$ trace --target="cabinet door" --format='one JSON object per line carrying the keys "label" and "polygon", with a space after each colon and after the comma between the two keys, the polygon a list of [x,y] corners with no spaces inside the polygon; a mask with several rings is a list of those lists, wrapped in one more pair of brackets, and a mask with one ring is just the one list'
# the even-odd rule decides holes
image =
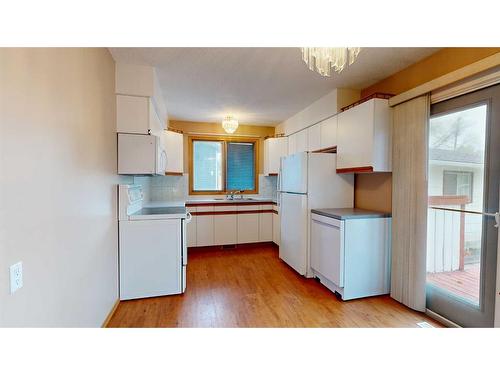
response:
{"label": "cabinet door", "polygon": [[307,129],[308,148],[308,151],[312,152],[313,151],[317,151],[321,149],[321,138],[320,127],[321,123],[319,123]]}
{"label": "cabinet door", "polygon": [[308,133],[307,129],[304,129],[297,133],[296,152],[303,152],[308,151]]}
{"label": "cabinet door", "polygon": [[340,113],[338,119],[337,139],[338,143],[337,148],[337,169],[350,168],[360,168],[373,167],[372,153],[373,147],[374,102],[371,100]]}
{"label": "cabinet door", "polygon": [[167,173],[173,173],[177,174],[179,173],[183,173],[184,168],[183,161],[183,142],[184,144],[183,134],[171,131],[165,131],[165,145],[167,156]]}
{"label": "cabinet door", "polygon": [[214,215],[214,245],[220,245],[237,244],[237,214],[224,214],[222,215]]}
{"label": "cabinet door", "polygon": [[288,142],[287,137],[282,137],[278,138],[274,138],[266,140],[268,143],[268,153],[267,170],[266,167],[266,154],[264,154],[265,166],[265,173],[266,175],[279,173],[281,157],[287,156],[288,152]]}
{"label": "cabinet door", "polygon": [[273,242],[279,246],[280,244],[280,219],[279,214],[275,213],[272,214],[273,220]]}
{"label": "cabinet door", "polygon": [[238,218],[237,243],[250,243],[259,241],[259,213],[253,213],[251,214],[242,212],[237,215]]}
{"label": "cabinet door", "polygon": [[273,240],[273,213],[269,212],[270,213],[266,212],[267,213],[260,213],[259,216],[259,241],[262,242],[269,242]]}
{"label": "cabinet door", "polygon": [[155,174],[157,165],[156,160],[157,154],[156,150],[157,146],[157,140],[154,136],[134,134],[118,134],[118,174]]}
{"label": "cabinet door", "polygon": [[188,207],[186,210],[192,214],[192,218],[190,223],[186,225],[187,239],[187,246],[189,247],[193,247],[197,246],[197,239],[196,241],[197,233],[197,216],[191,213],[196,212],[196,207]]}
{"label": "cabinet door", "polygon": [[142,134],[146,135],[149,134],[149,105],[148,98],[122,95],[116,95],[116,109],[117,133],[123,133]]}
{"label": "cabinet door", "polygon": [[321,149],[325,149],[330,148],[337,146],[337,116],[334,116],[320,123],[320,129]]}
{"label": "cabinet door", "polygon": [[288,137],[288,155],[291,155],[297,152],[297,134],[293,134],[289,136]]}
{"label": "cabinet door", "polygon": [[196,235],[197,246],[214,246],[214,215],[197,215],[197,226],[196,230],[197,236]]}
{"label": "cabinet door", "polygon": [[148,99],[149,105],[149,128],[151,132],[151,134],[159,136],[165,129],[165,125],[160,118],[153,103],[151,99]]}
{"label": "cabinet door", "polygon": [[338,220],[332,219],[331,220],[322,218],[318,220],[317,215],[312,215],[311,228],[311,268],[319,273],[335,284],[340,287],[344,287],[344,259],[343,222]]}

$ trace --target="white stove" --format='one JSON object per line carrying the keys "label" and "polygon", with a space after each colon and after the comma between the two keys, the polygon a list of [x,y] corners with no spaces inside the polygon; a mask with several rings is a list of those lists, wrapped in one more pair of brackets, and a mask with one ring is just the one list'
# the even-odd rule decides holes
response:
{"label": "white stove", "polygon": [[184,206],[164,207],[144,207],[144,196],[141,185],[119,185],[119,229],[120,299],[124,300],[176,294],[184,293],[186,286],[187,254],[186,223],[190,221],[190,215]]}

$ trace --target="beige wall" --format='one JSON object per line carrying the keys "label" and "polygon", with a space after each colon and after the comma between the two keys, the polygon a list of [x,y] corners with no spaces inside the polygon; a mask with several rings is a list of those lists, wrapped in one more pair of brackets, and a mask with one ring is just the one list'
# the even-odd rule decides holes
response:
{"label": "beige wall", "polygon": [[[107,49],[28,49],[0,49],[0,246],[0,326],[100,326],[118,297],[117,250],[115,99],[114,92],[114,62]],[[9,294],[8,266],[18,261],[23,261],[24,287],[13,295]]]}
{"label": "beige wall", "polygon": [[377,92],[399,94],[448,73],[458,69],[494,54],[500,52],[500,48],[444,48],[430,56],[378,82],[373,85],[362,90],[361,96],[364,97]]}
{"label": "beige wall", "polygon": [[[432,55],[389,77],[373,85],[362,90],[361,96],[364,97],[376,92],[399,94],[426,82],[496,53],[500,52],[500,48],[445,48]],[[356,176],[355,193],[355,203],[356,207],[390,212],[392,208],[391,198],[392,200],[392,173],[384,173],[382,174],[360,175]]]}
{"label": "beige wall", "polygon": [[[183,131],[185,133],[184,138],[184,172],[188,173],[189,154],[188,139],[189,133],[202,135],[224,135],[226,134],[220,123],[192,122],[185,121],[169,120],[169,128]],[[273,126],[240,125],[234,134],[234,135],[243,136],[257,137],[261,138],[259,142],[259,168],[258,173],[263,173],[263,145],[264,137],[274,135],[275,129]]]}

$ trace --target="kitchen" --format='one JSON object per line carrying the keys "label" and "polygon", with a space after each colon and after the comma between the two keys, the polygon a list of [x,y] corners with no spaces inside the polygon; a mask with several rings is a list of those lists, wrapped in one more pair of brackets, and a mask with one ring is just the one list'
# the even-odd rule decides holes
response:
{"label": "kitchen", "polygon": [[480,0],[464,8],[444,2],[405,4],[396,1],[287,3],[268,1],[105,2],[94,0],[66,2],[29,0],[2,4],[0,35],[0,336],[1,374],[184,373],[208,374],[313,373],[459,373],[494,372],[500,319],[500,192],[500,52],[497,26],[498,4]]}
{"label": "kitchen", "polygon": [[[232,114],[210,119],[182,104],[185,81],[171,77],[183,77],[176,69],[141,65],[141,61],[164,61],[174,55],[180,67],[196,54],[198,60],[206,58],[206,73],[217,71],[211,60],[220,53],[227,59],[250,51],[223,51],[204,49],[156,50],[110,49],[116,62],[117,154],[120,179],[119,199],[120,221],[119,225],[120,281],[120,304],[116,303],[106,322],[109,327],[143,326],[145,319],[154,326],[237,327],[298,326],[302,324],[344,326],[338,321],[323,322],[325,317],[302,319],[265,320],[270,306],[258,309],[250,320],[246,313],[238,308],[207,320],[174,315],[168,321],[158,320],[158,313],[148,317],[131,314],[136,308],[163,305],[174,309],[192,299],[191,311],[200,310],[199,300],[191,298],[201,288],[211,296],[210,284],[217,289],[218,281],[212,274],[201,287],[196,281],[200,276],[190,269],[190,258],[204,270],[203,262],[230,256],[238,264],[238,256],[256,262],[252,255],[264,249],[278,261],[274,266],[300,276],[303,282],[316,281],[323,286],[334,304],[353,300],[362,306],[368,297],[377,297],[390,309],[398,309],[387,296],[412,308],[406,311],[405,325],[453,325],[445,317],[418,307],[404,297],[397,297],[390,270],[400,272],[391,251],[393,240],[391,188],[393,153],[393,109],[389,103],[395,95],[371,90],[335,89],[279,124],[240,124]],[[246,291],[228,287],[229,293],[255,308],[255,300],[275,299],[268,289]],[[159,76],[181,90],[177,98],[164,99]],[[166,102],[175,104],[178,99],[187,117],[167,115]],[[270,311],[279,316],[286,315],[281,307],[285,300],[277,297]],[[226,310],[226,300],[205,306],[210,311]],[[236,276],[236,286],[241,282],[237,265],[229,264]],[[422,49],[414,52],[432,54],[440,51]],[[178,222],[170,235],[167,228],[172,222]],[[385,322],[388,326],[401,325],[401,321]],[[345,49],[356,57],[361,50]],[[302,49],[302,60],[307,61],[307,49]],[[203,91],[197,101],[207,100]],[[355,324],[371,326],[370,320]],[[181,300],[169,297],[174,295],[186,296]],[[314,303],[301,309],[304,314]],[[228,273],[227,268],[212,272]],[[240,90],[229,83],[229,90]],[[376,50],[363,49],[366,55]],[[377,320],[384,320],[385,311]]]}
{"label": "kitchen", "polygon": [[[166,132],[162,127],[166,117],[156,70],[152,67],[117,62],[116,69],[117,129],[118,135],[118,173],[131,182],[119,188],[120,232],[120,299],[124,301],[133,299],[187,293],[188,253],[207,247],[237,250],[251,244],[259,245],[272,243],[278,247],[279,258],[304,277],[315,277],[342,300],[388,294],[390,277],[390,213],[348,208],[354,206],[354,171],[370,168],[370,172],[390,172],[390,135],[391,121],[387,95],[376,94],[350,105],[349,110],[327,108],[335,114],[288,136],[275,137],[271,127],[264,128],[270,133],[261,139],[232,134],[235,130],[222,125],[228,136],[187,134],[189,177],[184,175],[184,135],[181,127],[172,121]],[[364,225],[351,235],[355,237],[373,232],[364,243],[351,244],[343,230],[364,221]],[[356,90],[335,90],[331,95],[339,103],[356,97]],[[321,243],[320,237],[331,241],[333,236],[340,240],[334,256],[327,243]],[[348,263],[344,277],[344,246],[346,254],[353,254],[356,247],[362,251]],[[164,195],[170,183],[179,186],[176,197]],[[263,174],[257,177],[258,157],[263,154]],[[340,216],[321,210],[326,208],[342,209]],[[367,272],[374,275],[361,281],[357,275]],[[179,219],[182,223],[169,230],[168,226]],[[381,236],[381,242],[376,246],[370,242]],[[225,198],[210,197],[210,193],[220,196],[226,193]],[[332,220],[341,225],[333,230]],[[234,121],[227,126],[240,126]],[[362,124],[366,127],[357,129],[356,124]],[[149,174],[159,177],[140,177]],[[167,241],[171,253],[166,252]],[[186,189],[189,182],[189,197]]]}
{"label": "kitchen", "polygon": [[[77,49],[1,49],[7,95],[2,95],[2,124],[24,124],[30,131],[21,126],[6,126],[2,144],[5,193],[1,211],[12,213],[3,225],[7,246],[1,256],[4,262],[1,325],[6,327],[213,328],[283,328],[494,327],[496,323],[496,260],[498,215],[496,126],[500,50],[492,48],[339,48],[329,52],[345,56],[342,73],[331,71],[329,79],[318,66],[306,64],[317,48],[115,48]],[[405,84],[412,73],[451,58],[463,63],[441,76],[429,94],[430,75],[421,84],[406,91]],[[391,57],[391,63],[385,62],[382,81],[375,77],[376,60]],[[288,71],[268,62],[286,60]],[[18,147],[20,137],[25,140],[29,154]],[[194,60],[199,76],[190,74]],[[248,60],[252,63],[242,67],[235,62]],[[300,93],[307,81],[311,91]],[[233,68],[220,69],[222,61]],[[368,72],[360,78],[355,69]],[[475,55],[474,63],[463,56]]]}

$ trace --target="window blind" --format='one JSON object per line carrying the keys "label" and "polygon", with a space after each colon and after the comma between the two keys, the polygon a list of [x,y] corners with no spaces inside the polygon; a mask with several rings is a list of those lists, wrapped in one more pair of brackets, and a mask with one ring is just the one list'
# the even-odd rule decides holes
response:
{"label": "window blind", "polygon": [[193,190],[198,191],[218,191],[222,190],[222,142],[206,141],[193,141]]}
{"label": "window blind", "polygon": [[255,152],[253,143],[228,142],[227,145],[227,178],[226,176],[227,185],[226,189],[229,191],[234,190],[255,190],[255,171],[254,164]]}

